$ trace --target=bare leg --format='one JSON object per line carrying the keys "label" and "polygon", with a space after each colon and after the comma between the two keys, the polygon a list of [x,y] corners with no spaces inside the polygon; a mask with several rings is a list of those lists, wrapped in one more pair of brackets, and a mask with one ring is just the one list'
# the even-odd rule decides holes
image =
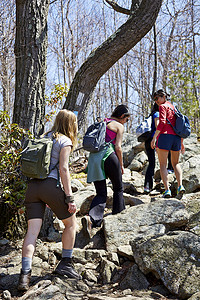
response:
{"label": "bare leg", "polygon": [[178,183],[178,187],[182,185],[182,172],[181,168],[179,164],[179,161],[180,151],[171,151],[171,159],[172,165],[174,169],[175,175]]}
{"label": "bare leg", "polygon": [[[76,230],[76,218],[75,214],[70,217],[66,219],[62,220],[65,226],[65,228],[62,235],[62,242],[63,250],[68,250],[73,249],[75,240]],[[57,274],[62,275],[66,275],[70,278],[82,279],[81,275],[78,274],[74,268],[72,262],[72,258],[70,257],[62,257],[61,261],[59,263],[56,268],[54,272]]]}
{"label": "bare leg", "polygon": [[22,252],[22,257],[27,257],[32,258],[35,250],[35,247],[36,241],[40,231],[42,223],[42,219],[32,219],[28,220],[28,230],[23,243]]}
{"label": "bare leg", "polygon": [[160,166],[160,170],[161,178],[164,184],[165,188],[165,190],[168,190],[169,189],[168,180],[167,162],[167,160],[169,151],[167,150],[165,150],[157,148],[158,157]]}
{"label": "bare leg", "polygon": [[[42,223],[42,219],[37,218],[39,219],[32,219],[28,220],[28,229],[23,243],[22,252],[22,267],[19,279],[18,286],[18,290],[22,291],[26,291],[30,288],[29,287],[31,276],[31,270],[32,258],[34,254],[36,241],[41,228]],[[29,263],[23,266],[23,260],[25,260]]]}
{"label": "bare leg", "polygon": [[70,217],[61,221],[65,224],[65,228],[62,235],[62,239],[63,249],[73,249],[75,241],[76,231],[76,218],[75,214]]}

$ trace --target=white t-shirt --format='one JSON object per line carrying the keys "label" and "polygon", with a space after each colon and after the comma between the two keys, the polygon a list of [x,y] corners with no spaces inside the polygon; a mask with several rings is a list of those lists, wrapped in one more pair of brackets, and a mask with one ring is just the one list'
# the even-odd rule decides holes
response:
{"label": "white t-shirt", "polygon": [[[58,140],[54,139],[53,140],[53,145],[52,149],[50,165],[50,169],[54,167],[57,164],[56,168],[53,169],[48,176],[48,177],[53,178],[57,180],[58,178],[58,173],[57,173],[59,169],[59,160],[60,152],[62,148],[68,146],[72,146],[72,142],[71,139],[64,135],[60,135],[58,138]],[[52,136],[52,133],[49,133],[48,136]]]}

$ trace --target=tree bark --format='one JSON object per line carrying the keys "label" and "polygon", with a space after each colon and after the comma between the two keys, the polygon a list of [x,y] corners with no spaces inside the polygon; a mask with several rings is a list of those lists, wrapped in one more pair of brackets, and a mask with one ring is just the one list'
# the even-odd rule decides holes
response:
{"label": "tree bark", "polygon": [[13,117],[13,122],[17,123],[22,127],[31,131],[35,135],[41,134],[43,130],[45,107],[45,91],[46,69],[47,39],[47,20],[49,4],[49,0],[43,0],[39,1],[35,0],[16,0],[16,34],[15,45],[16,67],[15,92],[15,99]]}
{"label": "tree bark", "polygon": [[157,38],[156,25],[155,23],[153,29],[154,33],[154,67],[153,82],[152,94],[151,95],[153,99],[153,95],[156,89],[157,81],[157,75],[158,65],[158,61],[157,56],[158,58],[157,51]]}
{"label": "tree bark", "polygon": [[[104,74],[125,54],[139,42],[151,29],[155,22],[163,0],[143,0],[141,1],[136,1],[140,4],[133,13],[123,25],[102,44],[90,54],[87,60],[85,61],[77,72],[72,83],[64,105],[64,108],[72,110],[78,110],[79,112],[78,116],[79,128],[81,127],[85,120],[90,102],[91,95],[98,81],[101,77]],[[134,0],[131,7],[134,7],[135,0]]]}
{"label": "tree bark", "polygon": [[4,48],[4,52],[2,54],[0,59],[1,63],[1,77],[2,85],[3,103],[3,110],[9,112],[10,107],[9,90],[9,82],[8,67],[7,56],[7,52]]}

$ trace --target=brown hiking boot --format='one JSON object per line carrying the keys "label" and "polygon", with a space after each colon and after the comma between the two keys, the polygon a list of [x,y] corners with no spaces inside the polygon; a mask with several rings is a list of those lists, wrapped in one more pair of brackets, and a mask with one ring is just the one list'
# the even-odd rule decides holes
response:
{"label": "brown hiking boot", "polygon": [[29,287],[31,276],[31,270],[27,272],[22,270],[21,268],[21,271],[18,284],[18,290],[22,291],[26,291],[30,288]]}
{"label": "brown hiking boot", "polygon": [[80,280],[82,279],[82,276],[77,273],[74,268],[72,261],[72,259],[70,258],[65,257],[64,259],[63,257],[57,266],[54,272],[55,273],[61,275],[65,275],[70,278],[74,278]]}

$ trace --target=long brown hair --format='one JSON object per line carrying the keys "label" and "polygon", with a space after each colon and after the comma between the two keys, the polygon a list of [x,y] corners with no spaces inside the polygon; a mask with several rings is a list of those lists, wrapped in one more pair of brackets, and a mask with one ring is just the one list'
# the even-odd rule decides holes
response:
{"label": "long brown hair", "polygon": [[77,118],[75,114],[73,112],[66,109],[62,109],[64,110],[60,110],[55,119],[54,124],[51,130],[52,131],[55,138],[57,139],[60,134],[62,134],[70,138],[72,142],[73,146],[74,149],[77,143],[77,134],[78,130],[77,123]]}

